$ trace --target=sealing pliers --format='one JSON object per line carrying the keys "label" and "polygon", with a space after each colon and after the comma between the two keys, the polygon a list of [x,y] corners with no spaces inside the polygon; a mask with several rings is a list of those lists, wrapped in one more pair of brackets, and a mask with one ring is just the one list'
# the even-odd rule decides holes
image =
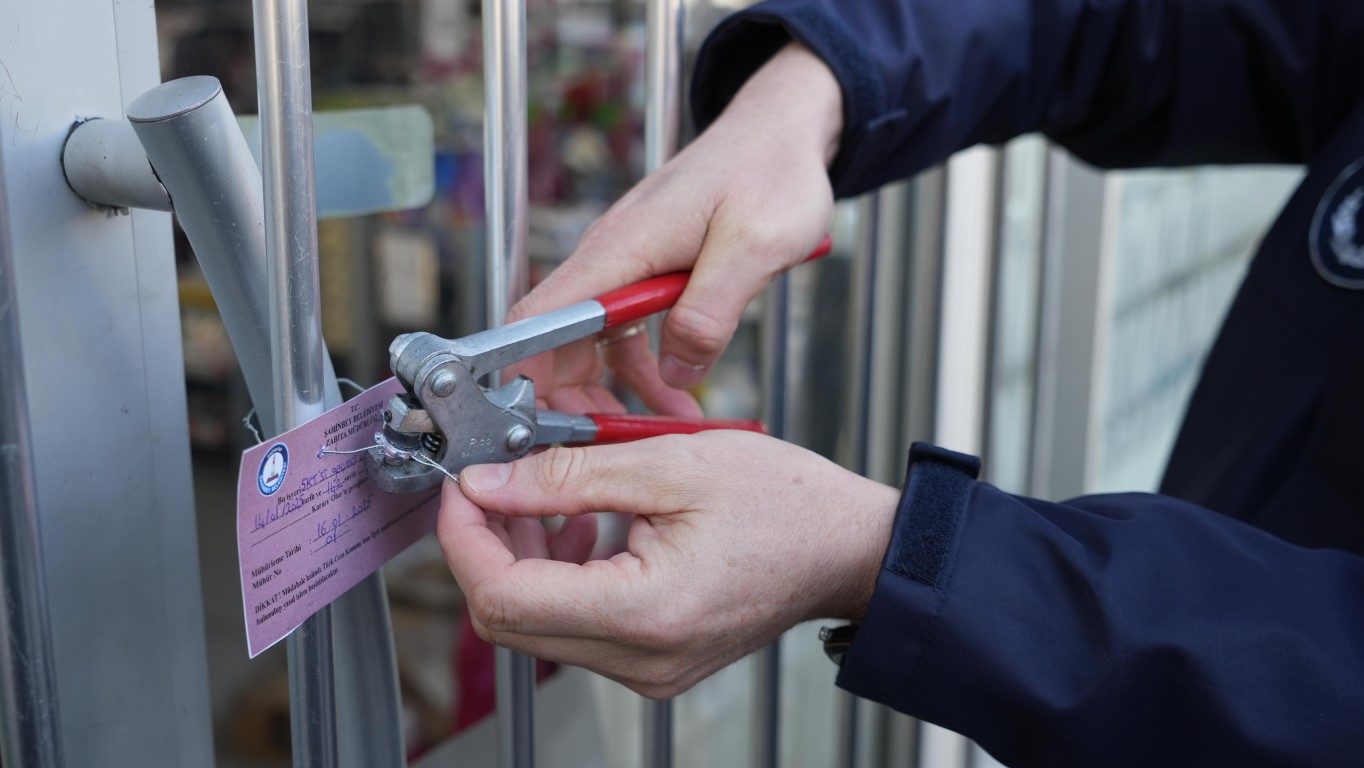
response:
{"label": "sealing pliers", "polygon": [[[677,272],[651,278],[568,307],[453,340],[422,332],[399,335],[389,347],[391,369],[405,389],[391,398],[383,414],[384,426],[364,458],[371,480],[382,490],[401,494],[431,488],[471,464],[509,462],[541,445],[616,442],[666,434],[691,433],[714,429],[765,430],[759,421],[692,419],[626,414],[571,414],[537,409],[534,382],[522,375],[498,387],[485,387],[479,379],[520,361],[612,328],[625,327],[672,306],[685,288],[690,272]],[[809,259],[826,255],[832,246],[827,235]]]}

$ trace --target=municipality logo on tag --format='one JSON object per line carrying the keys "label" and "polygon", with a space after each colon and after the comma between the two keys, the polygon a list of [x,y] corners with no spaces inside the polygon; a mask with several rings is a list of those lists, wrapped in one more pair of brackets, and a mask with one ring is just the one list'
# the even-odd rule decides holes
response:
{"label": "municipality logo on tag", "polygon": [[277,492],[284,482],[288,467],[288,449],[284,444],[278,443],[270,449],[262,460],[257,474],[258,488],[262,494],[268,496]]}
{"label": "municipality logo on tag", "polygon": [[1319,204],[1309,231],[1309,243],[1312,261],[1319,274],[1328,282],[1339,287],[1351,289],[1364,289],[1364,225],[1360,215],[1364,208],[1364,160],[1359,160],[1347,168],[1332,184]]}

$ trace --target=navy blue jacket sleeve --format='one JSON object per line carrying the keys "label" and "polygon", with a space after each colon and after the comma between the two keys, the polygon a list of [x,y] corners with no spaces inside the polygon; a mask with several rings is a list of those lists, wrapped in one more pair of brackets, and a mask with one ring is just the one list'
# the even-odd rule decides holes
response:
{"label": "navy blue jacket sleeve", "polygon": [[1305,162],[1364,94],[1364,3],[1352,0],[770,0],[728,17],[709,37],[698,58],[692,89],[693,111],[701,128],[713,121],[746,78],[790,38],[801,40],[828,63],[843,87],[845,131],[831,174],[837,196],[857,194],[931,166],[957,150],[982,142],[1000,142],[1025,132],[1042,131],[1086,161],[1108,167],[1244,162]]}
{"label": "navy blue jacket sleeve", "polygon": [[967,735],[1009,766],[1105,765],[1358,765],[1364,742],[1364,559],[1340,551],[1301,549],[1242,523],[1167,497],[1135,494],[1087,497],[1060,504],[1015,497],[973,479],[973,459],[917,444],[906,489],[873,600],[841,671],[838,683],[854,692]]}

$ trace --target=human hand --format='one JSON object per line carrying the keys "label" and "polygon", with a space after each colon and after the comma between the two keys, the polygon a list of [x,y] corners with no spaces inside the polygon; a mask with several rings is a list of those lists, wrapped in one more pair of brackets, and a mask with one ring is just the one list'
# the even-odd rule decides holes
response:
{"label": "human hand", "polygon": [[[444,489],[437,533],[450,567],[466,595],[478,634],[486,640],[541,658],[587,667],[654,699],[671,698],[726,665],[769,643],[796,622],[818,617],[860,617],[867,607],[890,532],[899,492],[851,473],[808,451],[759,434],[723,431],[582,448],[558,448],[511,463],[470,467]],[[562,514],[573,524],[599,510],[618,510],[637,514],[629,530],[627,550],[607,560],[582,561],[584,547],[571,541],[560,547],[574,562],[552,561],[537,519]],[[537,530],[519,537],[500,529],[506,521]]]}
{"label": "human hand", "polygon": [[[513,320],[556,309],[659,274],[691,268],[690,282],[663,324],[659,362],[654,359],[644,334],[617,339],[603,350],[619,381],[656,412],[683,417],[700,416],[696,402],[683,390],[697,383],[728,345],[745,306],[779,273],[807,258],[828,228],[834,202],[826,168],[835,153],[842,126],[841,90],[829,69],[803,46],[792,42],[752,76],[712,126],[664,166],[639,183],[589,228],[574,253],[510,312]],[[605,390],[595,385],[601,369],[592,345],[579,342],[517,367],[532,377],[552,407],[565,411],[601,406]]]}

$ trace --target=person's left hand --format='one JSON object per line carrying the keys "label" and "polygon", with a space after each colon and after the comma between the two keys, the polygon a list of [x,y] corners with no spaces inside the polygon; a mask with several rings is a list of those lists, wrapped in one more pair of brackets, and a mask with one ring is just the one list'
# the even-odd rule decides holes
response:
{"label": "person's left hand", "polygon": [[[899,492],[856,475],[808,451],[760,434],[718,431],[583,448],[557,448],[507,464],[471,466],[444,489],[437,533],[450,567],[466,595],[478,634],[486,640],[541,658],[587,667],[654,699],[673,697],[722,667],[767,644],[797,622],[823,616],[858,617],[866,610],[890,532]],[[586,561],[583,530],[567,528],[547,547],[538,519],[563,514],[575,525],[600,509],[634,513],[626,551],[607,560]]]}

